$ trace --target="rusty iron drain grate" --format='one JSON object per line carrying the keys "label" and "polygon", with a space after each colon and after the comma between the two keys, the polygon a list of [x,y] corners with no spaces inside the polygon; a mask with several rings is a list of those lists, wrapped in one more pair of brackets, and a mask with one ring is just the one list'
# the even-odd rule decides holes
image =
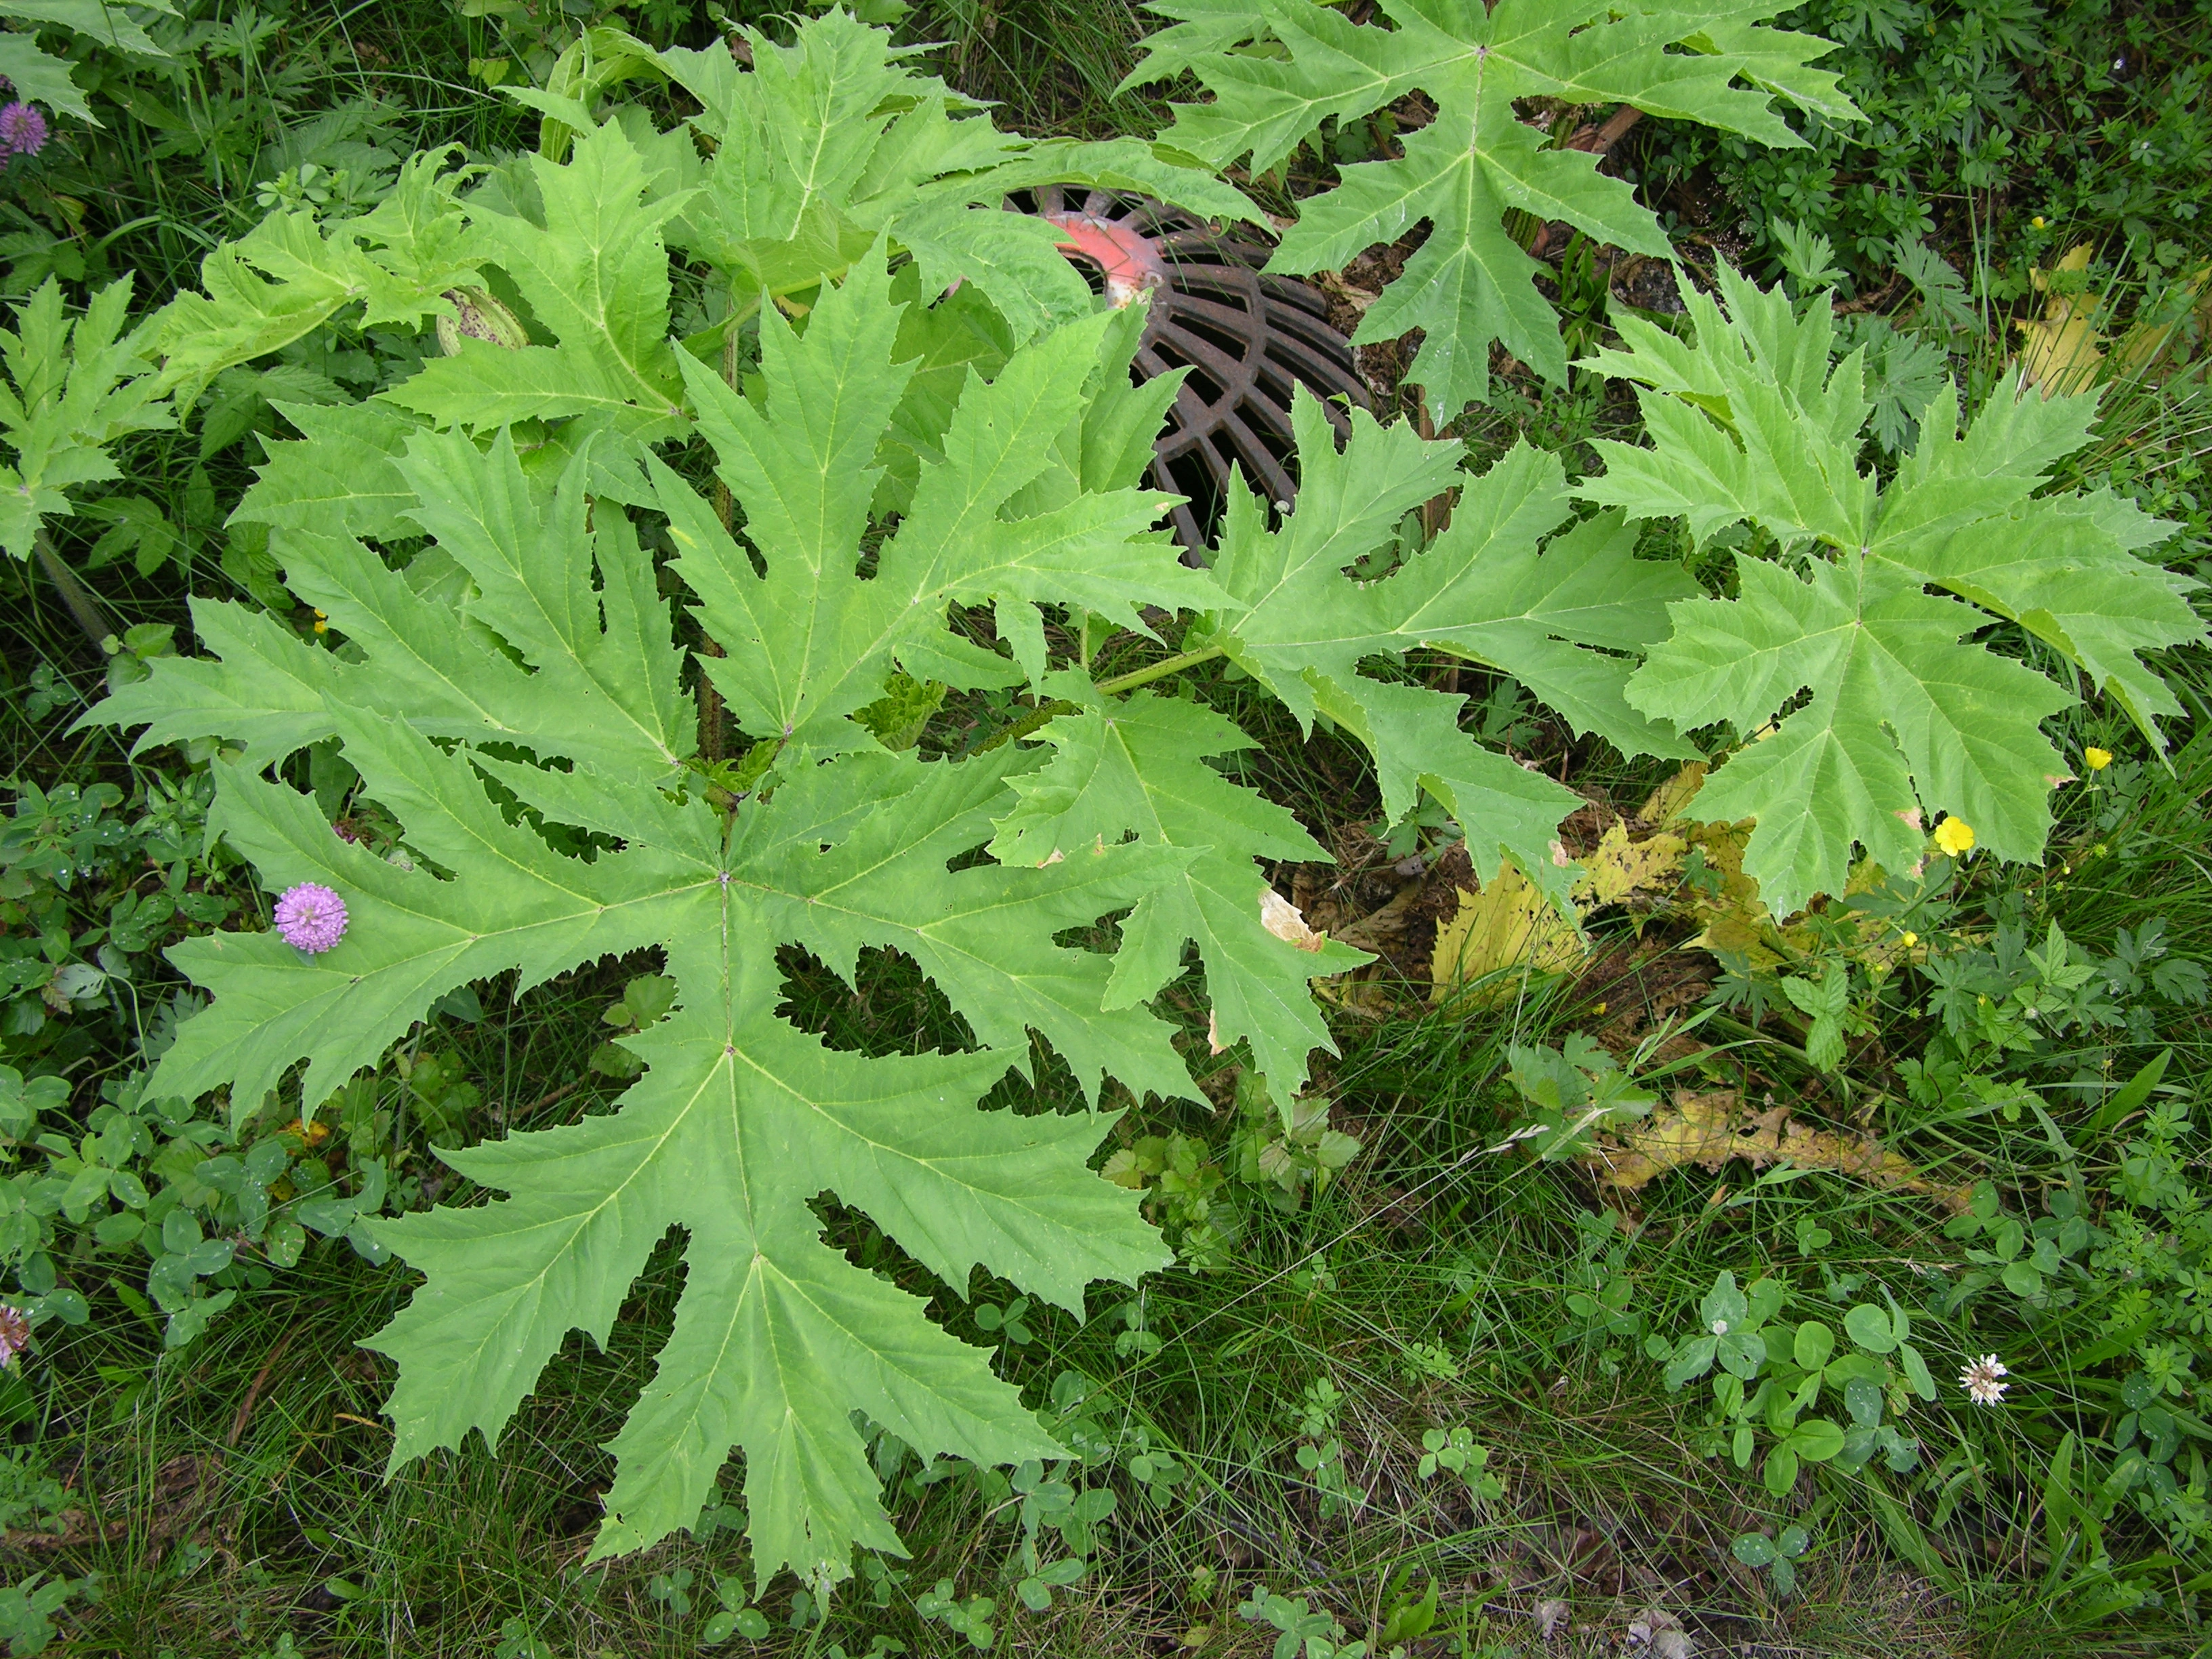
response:
{"label": "rusty iron drain grate", "polygon": [[1276,503],[1295,499],[1297,467],[1290,413],[1293,385],[1303,384],[1321,398],[1340,434],[1349,428],[1344,405],[1372,406],[1349,343],[1328,322],[1324,295],[1304,283],[1259,272],[1271,251],[1261,243],[1230,236],[1179,209],[1133,194],[1092,189],[1080,195],[1054,185],[1009,198],[1010,210],[1037,214],[1066,233],[1060,249],[1119,304],[1150,289],[1151,313],[1132,371],[1141,380],[1183,367],[1188,370],[1154,451],[1152,486],[1188,498],[1170,516],[1179,541],[1194,556],[1208,546],[1221,519],[1235,469]]}

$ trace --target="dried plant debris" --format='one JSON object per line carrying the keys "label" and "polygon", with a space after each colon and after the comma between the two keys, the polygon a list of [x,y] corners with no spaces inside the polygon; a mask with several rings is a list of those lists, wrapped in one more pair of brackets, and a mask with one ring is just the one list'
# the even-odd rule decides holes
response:
{"label": "dried plant debris", "polygon": [[1621,1195],[1636,1194],[1660,1174],[1693,1164],[1716,1174],[1732,1160],[1743,1159],[1755,1170],[1784,1164],[1798,1169],[1830,1170],[1887,1190],[1931,1198],[1955,1214],[1965,1210],[1970,1189],[1936,1182],[1869,1133],[1819,1129],[1793,1121],[1788,1103],[1747,1112],[1739,1090],[1674,1091],[1668,1108],[1610,1136],[1601,1136],[1583,1158],[1603,1191]]}
{"label": "dried plant debris", "polygon": [[[1575,815],[1601,820],[1571,887],[1572,918],[1553,907],[1523,872],[1508,864],[1478,890],[1461,890],[1455,909],[1438,926],[1429,970],[1433,1004],[1489,1007],[1517,995],[1521,976],[1507,972],[1576,973],[1593,961],[1596,947],[1581,924],[1610,910],[1626,909],[1639,919],[1666,918],[1692,925],[1696,931],[1680,942],[1755,970],[1769,970],[1814,951],[1817,942],[1809,910],[1778,920],[1763,902],[1757,880],[1745,872],[1742,860],[1754,823],[1705,822],[1692,816],[1706,769],[1692,762],[1656,789],[1632,819],[1595,805]],[[1916,949],[1881,919],[1869,913],[1855,918],[1858,940],[1851,953],[1875,972],[1888,972]],[[1890,878],[1881,867],[1863,859],[1853,869],[1842,899],[1879,890]]]}
{"label": "dried plant debris", "polygon": [[2083,243],[2069,250],[2051,270],[2031,270],[2030,277],[2037,294],[2046,295],[2044,315],[2014,322],[2022,337],[2017,362],[2028,380],[2048,395],[2067,395],[2088,389],[2106,370],[2110,346],[2113,376],[2132,375],[2154,365],[2170,346],[2184,339],[2193,313],[2198,335],[2212,333],[2212,263],[2173,280],[2158,304],[2146,304],[2116,343],[2102,330],[2108,313],[2106,293],[2087,287],[2093,245]]}

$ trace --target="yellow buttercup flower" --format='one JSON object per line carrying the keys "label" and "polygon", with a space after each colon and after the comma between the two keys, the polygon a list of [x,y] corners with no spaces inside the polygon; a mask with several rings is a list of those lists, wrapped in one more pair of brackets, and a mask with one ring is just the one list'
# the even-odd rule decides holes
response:
{"label": "yellow buttercup flower", "polygon": [[1917,945],[1918,940],[1917,933],[1908,930],[1901,935],[1901,943],[1909,949]]}
{"label": "yellow buttercup flower", "polygon": [[1935,829],[1934,838],[1936,845],[1945,854],[1956,858],[1975,846],[1975,835],[1971,826],[1957,817],[1948,817]]}
{"label": "yellow buttercup flower", "polygon": [[2103,749],[2093,746],[2085,749],[2084,758],[2087,765],[2092,771],[2101,771],[2111,764],[2113,757],[2110,752]]}
{"label": "yellow buttercup flower", "polygon": [[2033,228],[2039,229],[2045,228],[2046,224],[2045,218],[2041,216],[2035,216],[2032,222]]}

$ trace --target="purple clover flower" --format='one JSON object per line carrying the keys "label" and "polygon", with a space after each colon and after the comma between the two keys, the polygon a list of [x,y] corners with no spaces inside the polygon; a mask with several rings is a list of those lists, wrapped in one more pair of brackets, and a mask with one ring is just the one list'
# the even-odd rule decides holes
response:
{"label": "purple clover flower", "polygon": [[303,883],[289,888],[280,897],[274,910],[275,928],[287,942],[310,956],[329,950],[340,941],[348,926],[348,914],[342,898],[330,888],[315,883]]}
{"label": "purple clover flower", "polygon": [[49,131],[46,118],[33,105],[16,100],[0,109],[0,162],[15,155],[32,155],[40,152],[47,141]]}
{"label": "purple clover flower", "polygon": [[27,1347],[30,1339],[29,1325],[21,1312],[11,1304],[0,1304],[0,1370],[11,1365],[17,1356]]}

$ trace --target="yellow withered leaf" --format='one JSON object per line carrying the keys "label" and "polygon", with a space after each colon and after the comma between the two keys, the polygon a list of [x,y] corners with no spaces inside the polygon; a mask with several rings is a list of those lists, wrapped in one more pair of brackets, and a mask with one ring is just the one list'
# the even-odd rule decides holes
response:
{"label": "yellow withered leaf", "polygon": [[[1654,791],[1638,814],[1638,822],[1659,827],[1642,839],[1632,839],[1626,822],[1616,821],[1581,862],[1570,893],[1578,920],[1639,898],[1701,924],[1689,945],[1766,971],[1824,947],[1806,915],[1778,921],[1762,902],[1758,882],[1743,871],[1743,856],[1754,822],[1707,823],[1692,816],[1706,768],[1692,762]],[[1574,926],[1554,910],[1517,870],[1508,866],[1480,892],[1460,891],[1457,911],[1438,927],[1431,967],[1431,1003],[1441,1005],[1465,994],[1462,988],[1504,969],[1524,966],[1540,972],[1571,972],[1586,960],[1589,946]],[[1856,920],[1860,942],[1853,954],[1880,973],[1890,970],[1911,951],[1887,922],[1864,914]],[[1887,878],[1880,868],[1863,860],[1854,869],[1843,897],[1880,888]],[[1476,995],[1478,1006],[1491,1006],[1513,994],[1513,981],[1504,980]],[[1695,881],[1684,881],[1692,853],[1701,860]]]}
{"label": "yellow withered leaf", "polygon": [[1791,1121],[1787,1105],[1747,1114],[1739,1091],[1676,1091],[1668,1109],[1613,1136],[1601,1136],[1583,1158],[1603,1188],[1625,1194],[1636,1193],[1661,1174],[1694,1164],[1715,1174],[1733,1159],[1742,1158],[1756,1170],[1786,1163],[1796,1168],[1829,1170],[1886,1189],[1929,1197],[1956,1213],[1966,1206],[1970,1188],[1933,1182],[1909,1160],[1886,1147],[1873,1135],[1815,1129]]}
{"label": "yellow withered leaf", "polygon": [[[1432,1001],[1440,1005],[1465,994],[1462,988],[1499,970],[1525,965],[1539,972],[1567,972],[1583,962],[1585,949],[1575,929],[1516,868],[1508,862],[1478,893],[1461,890],[1457,911],[1438,927],[1431,960]],[[1476,1006],[1488,1006],[1513,995],[1512,981],[1502,980],[1472,994]]]}
{"label": "yellow withered leaf", "polygon": [[1688,944],[1719,955],[1743,957],[1753,969],[1770,969],[1787,958],[1777,941],[1780,929],[1759,896],[1759,883],[1742,871],[1742,857],[1753,826],[1749,820],[1739,824],[1699,823],[1688,826],[1689,840],[1701,854],[1709,875],[1705,886],[1690,894],[1689,911],[1704,927]]}
{"label": "yellow withered leaf", "polygon": [[[1510,863],[1479,893],[1461,890],[1456,912],[1439,927],[1431,962],[1432,1001],[1448,1001],[1467,984],[1505,968],[1524,966],[1542,972],[1571,972],[1585,960],[1589,948],[1575,926],[1560,913]],[[1638,895],[1670,890],[1679,878],[1687,844],[1680,836],[1663,832],[1642,841],[1631,841],[1625,823],[1617,822],[1605,831],[1597,848],[1585,856],[1569,894],[1579,918],[1624,902]],[[1495,988],[1480,994],[1480,1006],[1511,995],[1511,981],[1500,981]]]}
{"label": "yellow withered leaf", "polygon": [[[1834,942],[1816,935],[1807,915],[1775,919],[1762,901],[1758,882],[1742,871],[1743,854],[1755,823],[1748,819],[1732,824],[1696,821],[1690,814],[1705,772],[1701,763],[1692,763],[1653,792],[1639,815],[1644,822],[1664,824],[1702,857],[1702,878],[1684,887],[1678,907],[1702,926],[1687,944],[1725,957],[1740,958],[1755,970],[1772,970],[1796,956],[1813,955]],[[1860,914],[1855,922],[1858,942],[1850,953],[1879,974],[1890,971],[1908,957],[1924,960],[1925,948],[1910,945],[1894,926],[1871,914]],[[1852,869],[1842,898],[1880,889],[1887,878],[1881,867],[1863,858]]]}
{"label": "yellow withered leaf", "polygon": [[1687,845],[1680,836],[1662,831],[1638,842],[1630,841],[1625,823],[1617,822],[1605,831],[1596,849],[1583,860],[1583,871],[1573,884],[1571,896],[1583,915],[1626,902],[1634,896],[1670,888],[1679,877]]}
{"label": "yellow withered leaf", "polygon": [[1637,815],[1644,823],[1657,825],[1671,825],[1686,817],[1687,807],[1698,794],[1708,772],[1705,763],[1696,760],[1685,764],[1672,777],[1654,789]]}
{"label": "yellow withered leaf", "polygon": [[2015,325],[2025,337],[2018,361],[2027,379],[2047,395],[2075,394],[2088,388],[2103,362],[2102,337],[2094,323],[2104,295],[2095,292],[2051,293],[2051,274],[2086,272],[2093,249],[2086,242],[2069,251],[2051,273],[2032,270],[2031,278],[2037,291],[2051,295],[2041,319],[2016,319]]}
{"label": "yellow withered leaf", "polygon": [[2154,362],[2190,319],[2192,308],[2200,336],[2212,337],[2212,262],[2208,262],[2170,288],[2157,313],[2164,320],[2146,320],[2139,311],[2137,319],[2120,341],[2116,355],[2121,369],[2131,374]]}

